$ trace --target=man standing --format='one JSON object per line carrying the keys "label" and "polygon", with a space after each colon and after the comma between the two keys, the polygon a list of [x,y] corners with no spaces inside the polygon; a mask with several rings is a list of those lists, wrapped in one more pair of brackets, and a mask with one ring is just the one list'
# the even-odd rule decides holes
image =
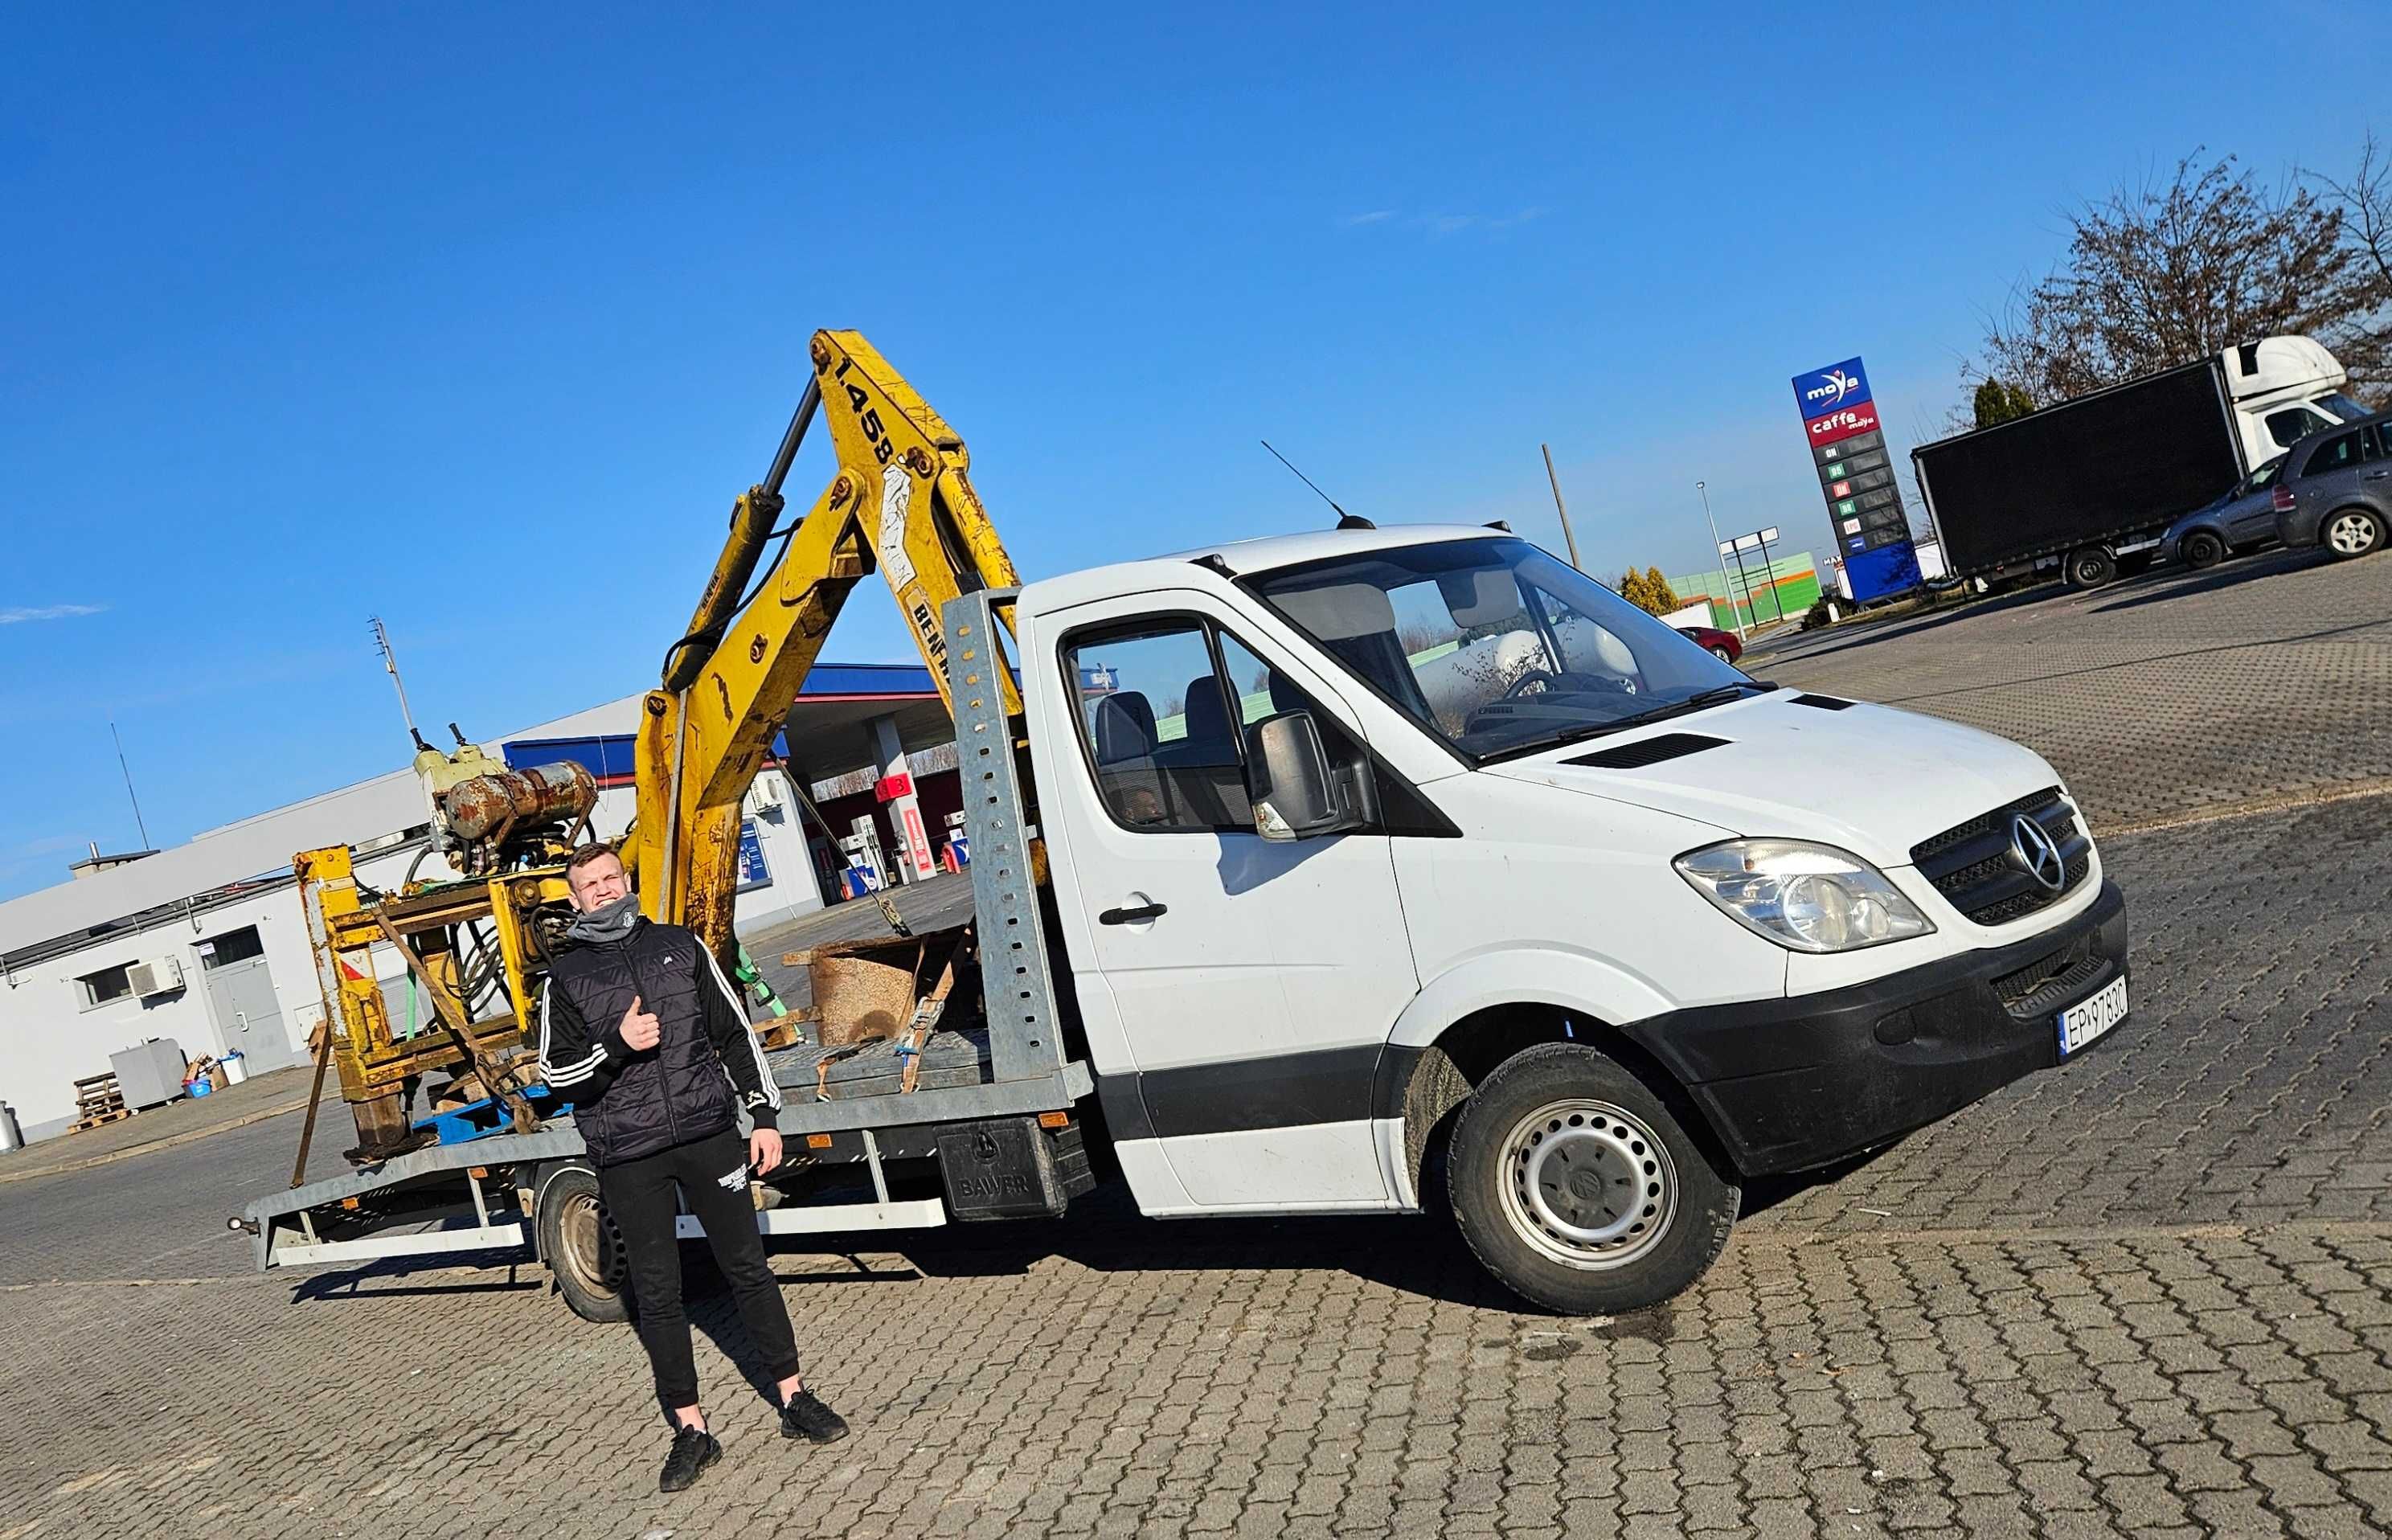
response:
{"label": "man standing", "polygon": [[[749,1169],[769,1174],[783,1158],[775,1120],[781,1101],[737,995],[693,932],[644,920],[618,855],[604,845],[589,845],[570,856],[566,878],[578,917],[567,933],[575,946],[554,960],[541,1003],[540,1065],[548,1084],[574,1103],[574,1116],[598,1170],[603,1200],[625,1249],[637,1328],[676,1434],[659,1481],[662,1492],[682,1491],[722,1455],[699,1405],[690,1331],[682,1308],[675,1194],[700,1224],[732,1291],[747,1334],[777,1384],[783,1435],[826,1444],[846,1435],[848,1425],[803,1384],[790,1320],[763,1251],[749,1194]],[[743,1144],[735,1122],[744,1108],[754,1129]]]}

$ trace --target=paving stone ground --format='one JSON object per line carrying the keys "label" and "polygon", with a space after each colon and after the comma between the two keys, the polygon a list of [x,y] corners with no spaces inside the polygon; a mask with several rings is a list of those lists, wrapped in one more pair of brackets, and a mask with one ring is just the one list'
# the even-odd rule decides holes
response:
{"label": "paving stone ground", "polygon": [[[462,1536],[1232,1534],[2330,1536],[2392,1534],[2392,987],[2383,896],[2392,886],[2392,796],[2368,796],[2118,835],[2102,847],[2133,907],[2134,1012],[2104,1044],[1848,1168],[1757,1191],[1721,1264],[1671,1306],[1615,1321],[1564,1321],[1520,1308],[1436,1224],[1415,1219],[1150,1222],[1107,1199],[1052,1224],[960,1228],[774,1257],[815,1379],[858,1430],[826,1450],[783,1443],[744,1372],[726,1301],[701,1294],[699,1363],[729,1457],[688,1494],[654,1493],[665,1436],[630,1334],[574,1320],[531,1267],[258,1277],[221,1221],[259,1183],[284,1181],[295,1116],[85,1171],[0,1186],[0,1540],[55,1535]],[[2113,639],[2096,640],[2086,602],[2060,600],[2047,641],[2018,636],[2031,606],[1818,646],[1768,671],[1882,699],[1885,681],[1927,680],[1917,705],[1961,715],[2030,685],[2021,649],[2116,646],[2096,695],[2048,694],[2034,742],[2112,823],[2367,783],[2389,712],[2362,687],[2335,706],[2302,644],[2258,633],[2346,623],[2372,562],[2320,570],[2288,558],[2267,575],[2105,613]],[[2348,715],[2350,740],[2309,780],[2265,754],[2216,761],[2161,750],[2194,719],[2249,723],[2289,677]],[[2204,635],[2280,660],[2198,675],[2210,697],[2196,710],[2159,667]],[[2145,774],[2103,779],[2102,743],[2144,754]],[[2286,583],[2256,610],[2242,589]]]}

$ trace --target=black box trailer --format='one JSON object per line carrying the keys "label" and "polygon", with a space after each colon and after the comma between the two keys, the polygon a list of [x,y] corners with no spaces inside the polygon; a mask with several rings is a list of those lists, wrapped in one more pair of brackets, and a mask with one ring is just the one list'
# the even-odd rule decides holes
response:
{"label": "black box trailer", "polygon": [[2121,564],[2152,549],[2168,525],[2231,488],[2249,469],[2222,363],[2215,357],[2053,405],[2028,416],[1918,447],[1913,452],[1917,480],[1953,576],[1982,579],[2058,565],[2072,584],[2094,588],[2116,576]]}

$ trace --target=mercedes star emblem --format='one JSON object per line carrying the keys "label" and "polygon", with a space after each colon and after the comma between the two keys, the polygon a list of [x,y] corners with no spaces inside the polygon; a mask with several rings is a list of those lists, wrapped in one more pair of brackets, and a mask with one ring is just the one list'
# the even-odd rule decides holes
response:
{"label": "mercedes star emblem", "polygon": [[2034,819],[2022,813],[2012,817],[2011,841],[2014,852],[2024,868],[2047,890],[2056,893],[2062,889],[2066,881],[2065,864],[2053,839]]}

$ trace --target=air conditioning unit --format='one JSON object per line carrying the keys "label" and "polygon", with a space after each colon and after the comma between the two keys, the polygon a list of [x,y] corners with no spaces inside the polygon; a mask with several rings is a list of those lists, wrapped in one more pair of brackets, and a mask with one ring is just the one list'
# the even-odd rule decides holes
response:
{"label": "air conditioning unit", "polygon": [[183,970],[178,959],[168,957],[152,961],[129,965],[127,975],[133,993],[138,998],[146,998],[179,991],[186,987]]}
{"label": "air conditioning unit", "polygon": [[783,800],[779,786],[779,778],[775,776],[760,776],[752,784],[749,800],[754,810],[760,814],[781,808]]}

